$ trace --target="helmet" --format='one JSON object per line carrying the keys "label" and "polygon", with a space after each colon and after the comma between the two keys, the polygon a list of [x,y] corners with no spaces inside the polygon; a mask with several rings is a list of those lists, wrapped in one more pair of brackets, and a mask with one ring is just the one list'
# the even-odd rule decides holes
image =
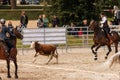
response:
{"label": "helmet", "polygon": [[3,24],[5,24],[6,20],[2,18],[1,20],[0,18],[0,23]]}

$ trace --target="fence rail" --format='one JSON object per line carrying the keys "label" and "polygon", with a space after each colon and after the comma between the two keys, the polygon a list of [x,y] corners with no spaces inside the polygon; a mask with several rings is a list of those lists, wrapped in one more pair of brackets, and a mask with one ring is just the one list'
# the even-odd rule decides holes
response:
{"label": "fence rail", "polygon": [[[23,45],[30,45],[31,41],[39,41],[40,43],[47,44],[60,44],[60,46],[75,47],[90,47],[93,43],[93,32],[88,29],[88,26],[84,27],[82,26],[80,27],[74,27],[74,29],[71,29],[71,27],[54,28],[47,28],[31,29],[23,29],[23,32],[26,32],[24,33],[26,34],[23,33],[24,36],[23,42],[22,40]],[[120,30],[119,25],[112,25],[110,26],[112,31],[117,31],[120,35]]]}
{"label": "fence rail", "polygon": [[66,44],[66,28],[57,28],[59,29],[55,28],[45,28],[33,29],[29,29],[25,28],[27,29],[23,29],[23,37],[24,35],[23,42],[22,40],[23,45],[31,45],[29,44],[33,41],[38,41],[43,44]]}

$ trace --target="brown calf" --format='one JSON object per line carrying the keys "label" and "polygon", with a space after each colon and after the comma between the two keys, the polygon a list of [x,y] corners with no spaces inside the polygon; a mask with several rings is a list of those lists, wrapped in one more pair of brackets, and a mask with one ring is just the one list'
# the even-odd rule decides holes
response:
{"label": "brown calf", "polygon": [[[37,53],[33,56],[36,57],[39,55],[50,56],[50,58],[47,63],[48,64],[52,59],[54,56],[56,59],[57,64],[58,62],[58,56],[57,49],[55,45],[44,44],[40,44],[36,41],[37,42],[32,42],[31,44],[31,48],[34,48],[36,52]],[[35,62],[36,58],[35,60],[32,62]]]}

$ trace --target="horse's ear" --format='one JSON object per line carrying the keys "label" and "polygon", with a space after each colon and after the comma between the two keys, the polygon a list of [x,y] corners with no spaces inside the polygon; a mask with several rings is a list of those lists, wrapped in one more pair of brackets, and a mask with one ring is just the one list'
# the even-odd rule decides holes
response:
{"label": "horse's ear", "polygon": [[17,31],[18,27],[18,26],[16,26],[15,28]]}
{"label": "horse's ear", "polygon": [[95,20],[93,19],[90,21],[95,22]]}
{"label": "horse's ear", "polygon": [[17,30],[17,27],[12,28],[16,30]]}

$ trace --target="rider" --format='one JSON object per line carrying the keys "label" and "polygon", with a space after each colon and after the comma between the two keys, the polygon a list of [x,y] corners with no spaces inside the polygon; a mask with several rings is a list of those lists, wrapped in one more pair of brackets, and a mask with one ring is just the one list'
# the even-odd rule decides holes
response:
{"label": "rider", "polygon": [[15,47],[11,38],[12,37],[17,37],[11,32],[13,31],[9,31],[11,30],[5,25],[6,21],[5,19],[0,19],[1,26],[0,27],[1,28],[0,33],[0,38],[4,39],[3,40],[3,42],[4,40],[7,45],[8,49],[4,51],[7,53],[10,53],[11,49]]}
{"label": "rider", "polygon": [[101,19],[101,23],[100,21],[101,25],[101,27],[104,31],[107,37],[111,44],[113,42],[110,35],[110,29],[107,22],[107,18],[104,13],[101,13],[100,15]]}

